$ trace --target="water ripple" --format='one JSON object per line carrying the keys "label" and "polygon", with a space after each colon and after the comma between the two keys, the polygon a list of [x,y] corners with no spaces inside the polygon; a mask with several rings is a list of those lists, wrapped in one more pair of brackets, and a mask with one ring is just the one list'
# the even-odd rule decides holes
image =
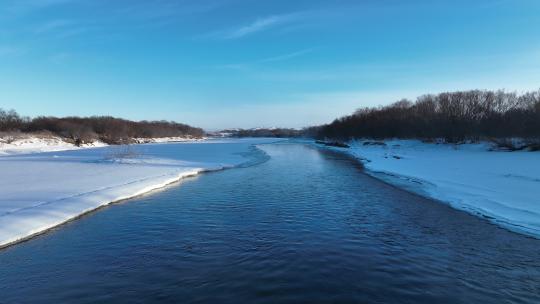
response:
{"label": "water ripple", "polygon": [[8,303],[95,302],[124,303],[179,302],[188,303],[442,303],[540,303],[540,241],[507,231],[478,218],[392,187],[365,175],[355,161],[341,155],[297,144],[260,145],[253,162],[238,169],[206,174],[194,179],[185,180],[178,187],[109,207],[33,240],[0,252],[0,300]]}

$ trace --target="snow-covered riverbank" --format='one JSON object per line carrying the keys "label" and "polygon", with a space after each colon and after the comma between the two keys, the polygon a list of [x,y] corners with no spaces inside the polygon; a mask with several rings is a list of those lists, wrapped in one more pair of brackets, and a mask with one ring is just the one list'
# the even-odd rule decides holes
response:
{"label": "snow-covered riverbank", "polygon": [[540,237],[540,152],[514,152],[490,151],[491,146],[487,143],[458,145],[423,143],[414,140],[395,140],[386,142],[363,141],[351,142],[351,149],[338,149],[346,151],[362,161],[368,173],[395,185],[428,197],[445,202],[456,208],[485,217],[494,222],[513,230]]}
{"label": "snow-covered riverbank", "polygon": [[[73,143],[67,141],[63,138],[54,135],[48,134],[21,133],[5,134],[0,133],[0,156],[18,154],[24,154],[50,152],[72,150],[76,150],[88,148],[104,147],[108,145],[100,141],[96,141],[92,143],[88,143],[77,146]],[[208,138],[174,137],[161,137],[159,138],[134,138],[133,141],[138,144],[175,142],[192,142],[205,140]]]}
{"label": "snow-covered riverbank", "polygon": [[84,144],[79,147],[72,143],[66,141],[62,138],[54,135],[32,134],[21,134],[7,135],[0,134],[0,156],[6,155],[35,153],[59,151],[72,150],[76,150],[86,148],[104,147],[106,144],[99,141],[93,142],[95,143]]}
{"label": "snow-covered riverbank", "polygon": [[136,196],[161,187],[187,176],[195,175],[203,171],[216,170],[236,166],[250,160],[254,144],[272,142],[276,139],[242,139],[238,140],[211,140],[195,142],[135,145],[130,146],[131,152],[127,157],[120,146],[68,151],[6,156],[0,157],[0,247],[5,246],[49,229],[109,203]]}

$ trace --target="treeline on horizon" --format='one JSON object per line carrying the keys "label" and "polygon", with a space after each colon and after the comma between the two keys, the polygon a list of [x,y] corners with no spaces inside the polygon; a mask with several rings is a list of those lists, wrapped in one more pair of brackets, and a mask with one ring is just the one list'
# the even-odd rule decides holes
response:
{"label": "treeline on horizon", "polygon": [[221,133],[227,134],[231,137],[267,137],[284,138],[299,137],[303,135],[303,132],[304,131],[290,128],[257,128],[255,129],[230,129],[222,130]]}
{"label": "treeline on horizon", "polygon": [[69,140],[78,145],[92,142],[99,140],[109,144],[124,144],[131,143],[137,138],[181,137],[189,137],[198,138],[204,135],[203,129],[194,127],[184,124],[168,121],[134,121],[107,116],[77,117],[68,117],[62,118],[41,116],[34,118],[20,116],[15,110],[6,111],[0,108],[0,132],[49,132],[53,134]]}
{"label": "treeline on horizon", "polygon": [[424,95],[417,98],[415,102],[405,99],[386,106],[360,108],[353,114],[334,120],[331,124],[305,129],[303,133],[313,135],[317,138],[322,139],[350,140],[363,138],[382,139],[392,138],[409,139],[422,139],[427,140],[442,139],[450,143],[457,143],[469,140],[491,140],[514,138],[538,141],[540,137],[540,91],[528,92],[523,94],[501,91],[471,90]]}
{"label": "treeline on horizon", "polygon": [[[300,130],[287,128],[222,130],[233,137],[302,137],[345,141],[364,138],[377,139],[397,138],[402,139],[441,140],[451,143],[458,143],[466,141],[493,140],[504,144],[507,139],[519,138],[531,143],[536,147],[540,147],[540,90],[521,94],[503,91],[472,90],[423,95],[417,98],[415,102],[404,99],[387,106],[361,108],[351,115],[345,116],[325,125],[311,127]],[[59,118],[42,116],[34,118],[20,116],[13,110],[7,111],[0,109],[0,132],[48,132],[70,140],[77,144],[92,142],[98,140],[111,144],[131,143],[137,138],[180,137],[201,137],[206,134],[203,129],[179,123],[166,121],[132,121],[108,116],[74,117]]]}

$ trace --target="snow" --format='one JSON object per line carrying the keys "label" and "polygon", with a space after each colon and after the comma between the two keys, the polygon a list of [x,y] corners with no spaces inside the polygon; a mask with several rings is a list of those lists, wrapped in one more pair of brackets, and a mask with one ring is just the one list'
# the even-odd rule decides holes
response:
{"label": "snow", "polygon": [[106,144],[98,141],[91,143],[82,145],[78,147],[72,143],[67,142],[61,138],[56,136],[22,135],[17,135],[15,136],[4,136],[0,137],[0,156],[4,155],[19,154],[35,153],[55,151],[72,150],[86,148],[107,146]]}
{"label": "snow", "polygon": [[[44,151],[54,149],[77,148],[54,141],[41,142],[33,139],[26,143],[9,144],[9,148],[1,147],[0,151],[11,155],[0,156],[0,248],[42,232],[107,204],[139,195],[157,189],[191,175],[206,171],[228,168],[255,161],[262,155],[252,152],[255,144],[275,142],[277,139],[253,138],[249,139],[216,139],[170,143],[153,143],[128,146],[114,146],[32,154],[17,154],[30,151]],[[351,142],[351,149],[333,148],[350,153],[361,160],[369,173],[390,183],[449,204],[454,207],[489,219],[512,230],[540,237],[540,152],[505,152],[489,151],[490,147],[487,143],[459,145],[428,144],[418,141],[392,140],[380,145],[368,144],[364,141]],[[11,146],[20,146],[18,150]]]}
{"label": "snow", "polygon": [[348,152],[362,161],[368,173],[385,181],[414,192],[449,204],[454,207],[486,218],[509,229],[540,238],[540,153],[521,151],[512,152],[492,151],[490,144],[486,143],[457,145],[426,143],[414,140],[384,140],[384,145],[376,144],[372,141],[359,141],[351,142],[351,149],[340,149]]}
{"label": "snow", "polygon": [[[105,143],[98,141],[92,143],[84,144],[78,147],[72,143],[66,141],[60,137],[48,134],[44,135],[45,134],[17,134],[10,136],[0,134],[0,156],[7,155],[36,153],[57,151],[74,150],[108,146]],[[137,143],[156,143],[179,142],[188,142],[205,140],[208,138],[175,137],[163,137],[159,138],[136,138],[133,140]]]}
{"label": "snow", "polygon": [[0,156],[0,248],[42,232],[107,204],[139,195],[159,188],[188,176],[195,175],[203,171],[216,170],[236,166],[253,160],[260,155],[253,152],[253,145],[275,141],[275,139],[229,139],[192,142],[133,145],[128,148],[124,146],[116,146],[34,154]]}

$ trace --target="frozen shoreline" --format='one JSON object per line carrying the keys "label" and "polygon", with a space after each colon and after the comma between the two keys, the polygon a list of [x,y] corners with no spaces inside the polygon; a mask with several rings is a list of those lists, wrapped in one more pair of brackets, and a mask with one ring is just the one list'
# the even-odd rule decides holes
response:
{"label": "frozen shoreline", "polygon": [[[63,138],[54,135],[46,134],[34,134],[16,133],[12,135],[0,134],[0,156],[27,154],[49,152],[55,152],[71,150],[77,150],[91,148],[104,147],[109,146],[105,143],[100,141],[96,141],[92,143],[88,143],[78,146],[70,142],[68,142]],[[159,138],[133,138],[135,144],[167,143],[182,142],[194,142],[207,140],[207,138],[173,137],[163,137]]]}
{"label": "frozen shoreline", "polygon": [[[175,177],[170,177],[152,178],[152,185],[148,180],[148,185],[143,181],[139,183],[130,183],[102,191],[97,191],[76,195],[72,197],[63,198],[56,201],[47,202],[28,208],[17,210],[16,212],[0,215],[0,227],[2,227],[2,232],[0,232],[0,248],[4,248],[46,232],[55,227],[66,223],[76,219],[88,213],[111,204],[139,196],[166,186],[179,181],[184,178],[196,175],[202,172],[202,170],[194,170],[180,173]],[[16,218],[10,217],[12,213]],[[139,191],[137,185],[141,188]]]}
{"label": "frozen shoreline", "polygon": [[246,139],[244,140],[213,140],[179,143],[134,145],[136,156],[124,159],[111,159],[109,154],[114,153],[114,146],[101,148],[9,156],[0,157],[0,186],[2,193],[0,200],[0,248],[12,245],[79,217],[84,214],[115,202],[135,197],[163,187],[189,176],[193,176],[206,171],[213,171],[237,166],[250,160],[247,156],[255,144],[271,142],[276,139]]}
{"label": "frozen shoreline", "polygon": [[66,142],[64,139],[57,136],[49,135],[25,134],[17,134],[13,136],[9,136],[0,134],[0,157],[8,155],[15,155],[48,152],[55,152],[69,150],[76,150],[88,148],[104,147],[108,144],[98,141],[92,143],[84,144],[79,147],[72,143]]}
{"label": "frozen shoreline", "polygon": [[491,151],[488,143],[456,145],[425,143],[415,140],[388,140],[383,142],[367,141],[352,141],[349,149],[331,148],[350,154],[363,163],[367,173],[384,181],[420,195],[446,203],[453,207],[487,219],[510,230],[540,238],[540,153],[519,151],[513,152]]}

